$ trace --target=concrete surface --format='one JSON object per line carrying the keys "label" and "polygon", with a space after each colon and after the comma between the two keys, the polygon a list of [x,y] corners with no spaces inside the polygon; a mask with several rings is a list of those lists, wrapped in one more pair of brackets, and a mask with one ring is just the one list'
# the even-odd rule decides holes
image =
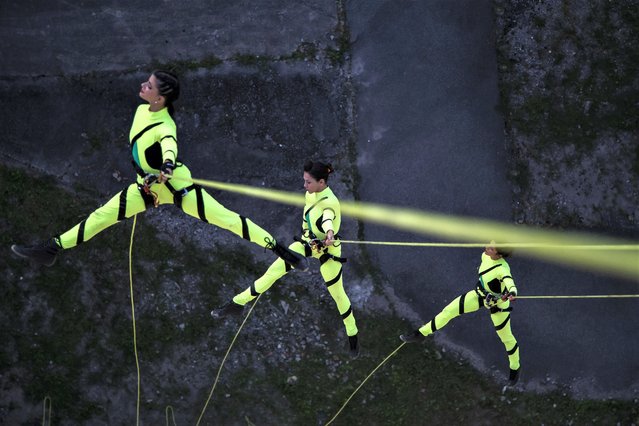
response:
{"label": "concrete surface", "polygon": [[[125,173],[128,112],[114,120],[120,124],[107,135],[91,134],[115,111],[132,111],[137,99],[130,94],[145,75],[138,70],[153,62],[229,58],[238,53],[271,56],[291,54],[303,41],[331,44],[330,34],[337,21],[334,1],[294,2],[273,0],[261,2],[227,1],[207,2],[79,1],[5,1],[0,8],[0,84],[3,109],[3,161],[25,162],[66,177],[69,186],[95,174],[96,167],[105,162],[115,171]],[[352,70],[357,92],[357,127],[362,200],[509,221],[511,212],[502,119],[498,111],[497,75],[490,0],[414,1],[353,0],[345,3],[353,42]],[[534,389],[551,385],[572,385],[577,395],[630,398],[639,396],[639,353],[636,322],[639,303],[634,301],[521,301],[513,314],[513,329],[520,342],[525,386]],[[372,250],[389,282],[401,298],[409,302],[426,322],[448,301],[474,285],[480,252],[476,250],[381,248]],[[263,98],[277,99],[279,88],[297,80],[302,97],[315,100],[284,105],[284,114],[306,108],[327,111],[321,130],[300,130],[299,123],[286,122],[298,141],[336,139],[337,107],[329,100],[331,89],[312,79],[318,69],[308,68],[303,78],[277,67],[263,79],[277,87],[263,97],[243,93],[243,100],[228,99],[234,109],[213,111],[204,121],[220,123],[234,111],[252,107]],[[636,283],[614,280],[514,257],[510,263],[522,294],[636,293]],[[465,353],[478,366],[502,376],[507,369],[506,357],[489,321],[481,312],[452,322],[437,338],[440,342]],[[254,167],[287,167],[297,159],[281,158],[273,165],[255,145],[265,135],[229,135],[218,129],[221,146],[239,156],[251,154]],[[181,108],[189,108],[189,97],[206,102],[225,81],[223,67],[214,74],[192,73],[193,92],[185,94]],[[374,226],[366,226],[366,239],[422,241],[426,238]],[[219,174],[233,180],[242,174],[232,167],[233,156],[221,154]],[[10,114],[7,108],[23,96],[33,98],[33,109]],[[85,141],[69,152],[47,142],[67,137]],[[64,157],[88,157],[88,165],[74,175]],[[91,145],[103,139],[118,145],[103,158],[104,148]],[[192,170],[201,167],[201,148],[192,148]],[[122,186],[115,177],[99,189],[106,194]],[[317,153],[317,145],[300,146],[299,157]],[[259,174],[241,177],[244,182],[260,182]],[[234,119],[261,116],[258,109]],[[290,187],[293,177],[286,175],[281,187]],[[202,136],[216,126],[194,130]],[[40,123],[40,116],[52,117],[45,127]],[[277,140],[268,149],[277,152]]]}
{"label": "concrete surface", "polygon": [[[509,166],[503,133],[503,118],[498,112],[497,66],[491,0],[411,1],[405,2],[360,0],[348,2],[348,15],[353,43],[353,71],[357,93],[358,164],[361,177],[360,195],[363,200],[465,216],[474,216],[511,222],[511,194],[507,176]],[[578,396],[631,398],[639,395],[639,349],[636,338],[639,303],[636,299],[605,299],[601,300],[522,300],[516,303],[512,318],[512,328],[520,344],[523,382],[529,390],[568,385]],[[422,322],[407,321],[407,329],[427,322],[453,298],[474,287],[481,249],[437,249],[373,246],[371,250],[395,293],[412,305]],[[515,256],[509,262],[521,295],[575,294],[636,294],[637,282],[622,281],[550,265]],[[480,311],[452,321],[435,337],[444,344],[465,354],[480,368],[501,378],[509,371],[506,355],[485,312]],[[366,225],[365,239],[377,241],[434,241],[427,236],[414,235],[378,226]]]}
{"label": "concrete surface", "polygon": [[0,57],[5,58],[0,65],[0,76],[53,75],[136,69],[154,62],[190,61],[213,57],[227,59],[237,54],[262,55],[276,57],[290,54],[302,43],[309,40],[319,43],[330,43],[330,33],[337,21],[334,1],[324,0],[292,3],[284,0],[265,0],[258,2],[243,0],[200,1],[196,0],[149,2],[145,1],[87,0],[72,2],[60,0],[3,1],[0,7]]}

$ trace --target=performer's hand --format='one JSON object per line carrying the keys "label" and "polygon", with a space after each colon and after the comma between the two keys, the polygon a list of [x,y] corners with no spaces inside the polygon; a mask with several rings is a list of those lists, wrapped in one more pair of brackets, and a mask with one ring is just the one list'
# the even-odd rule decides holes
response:
{"label": "performer's hand", "polygon": [[332,246],[334,241],[334,232],[331,230],[330,230],[326,233],[326,237],[323,243],[324,243],[325,246]]}
{"label": "performer's hand", "polygon": [[175,168],[174,164],[170,161],[168,160],[163,163],[163,164],[160,170],[160,174],[158,178],[158,182],[161,183],[165,183],[172,175],[172,173]]}
{"label": "performer's hand", "polygon": [[503,294],[502,295],[501,300],[504,301],[508,300],[509,301],[513,301],[515,300],[517,295],[514,291],[509,291],[511,292],[506,292]]}
{"label": "performer's hand", "polygon": [[165,183],[169,178],[172,174],[173,173],[170,173],[160,172],[160,174],[158,178],[158,182],[161,183]]}
{"label": "performer's hand", "polygon": [[500,298],[497,294],[497,296],[491,293],[489,293],[485,296],[484,303],[485,307],[490,308],[496,305]]}

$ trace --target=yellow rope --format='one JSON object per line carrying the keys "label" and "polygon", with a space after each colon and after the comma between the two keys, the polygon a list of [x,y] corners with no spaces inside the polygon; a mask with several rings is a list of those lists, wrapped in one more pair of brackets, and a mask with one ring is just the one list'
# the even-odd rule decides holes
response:
{"label": "yellow rope", "polygon": [[219,379],[222,369],[231,350],[235,342],[246,322],[250,316],[255,306],[260,298],[262,294],[260,294],[254,301],[251,307],[232,340],[226,352],[221,364],[219,368],[214,382],[204,406],[199,417],[195,426],[199,426],[202,419],[209,403],[212,397],[214,391]]}
{"label": "yellow rope", "polygon": [[43,401],[43,413],[42,426],[49,426],[51,425],[51,421],[52,405],[51,399],[49,396],[45,396],[44,400]]}
{"label": "yellow rope", "polygon": [[555,299],[578,298],[632,298],[639,298],[639,294],[610,294],[608,295],[545,295],[523,296],[517,296],[516,300],[517,299]]}
{"label": "yellow rope", "polygon": [[392,352],[374,369],[371,372],[353,392],[338,411],[324,426],[327,426],[333,422],[345,407],[352,398],[366,382],[385,362],[399,351],[407,342],[403,342]]}
{"label": "yellow rope", "polygon": [[[567,245],[539,243],[498,243],[496,247],[523,248],[556,248],[584,250],[639,250],[639,244],[598,245]],[[486,243],[452,243],[430,242],[401,242],[379,241],[367,241],[345,240],[340,239],[340,243],[353,244],[380,245],[399,246],[434,247],[461,248],[482,248],[486,246]]]}
{"label": "yellow rope", "polygon": [[170,422],[169,424],[170,418],[172,421],[172,425],[175,426],[176,426],[176,423],[174,414],[172,406],[168,405],[165,410],[165,412],[166,426],[170,426]]}
{"label": "yellow rope", "polygon": [[134,233],[136,224],[137,215],[135,215],[133,221],[130,240],[129,253],[129,268],[130,290],[131,311],[132,317],[133,339],[133,343],[136,366],[137,374],[137,393],[136,416],[136,425],[139,425],[140,409],[140,370],[137,346],[136,324],[133,288],[132,259],[132,253]]}
{"label": "yellow rope", "polygon": [[[341,214],[361,220],[415,233],[427,234],[451,241],[523,241],[529,246],[518,248],[519,253],[543,260],[600,272],[639,281],[639,245],[632,241],[578,232],[560,231],[506,223],[477,218],[455,216],[379,204],[348,201],[341,201]],[[303,194],[200,179],[180,179],[200,185],[295,206],[305,206],[305,198]],[[633,249],[615,250],[614,255],[610,255],[611,246],[627,246]],[[567,250],[566,247],[577,247],[590,246],[589,250]]]}

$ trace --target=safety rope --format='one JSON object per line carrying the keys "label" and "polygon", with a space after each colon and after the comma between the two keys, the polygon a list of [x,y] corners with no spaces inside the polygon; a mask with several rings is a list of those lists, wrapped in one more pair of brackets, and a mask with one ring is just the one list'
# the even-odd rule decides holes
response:
{"label": "safety rope", "polygon": [[52,403],[51,399],[49,396],[45,396],[44,400],[43,401],[43,411],[42,426],[49,426],[51,425]]}
{"label": "safety rope", "polygon": [[176,423],[174,414],[172,406],[168,405],[165,410],[165,412],[166,426],[170,426],[170,419],[172,422],[172,426],[176,426]]}
{"label": "safety rope", "polygon": [[[462,241],[470,239],[478,241],[523,241],[529,246],[518,249],[520,253],[543,260],[606,273],[639,281],[639,245],[633,242],[617,238],[594,235],[581,232],[571,232],[536,228],[478,218],[455,216],[386,205],[349,201],[340,201],[341,213],[357,219],[415,233],[428,234],[451,241]],[[305,206],[305,195],[285,191],[199,179],[184,179],[173,177],[172,179],[182,180],[199,185],[290,205]],[[625,246],[633,248],[615,251],[614,255],[608,255],[611,246]],[[587,250],[567,250],[566,247],[578,247],[592,246]]]}
{"label": "safety rope", "polygon": [[250,316],[258,301],[263,293],[261,293],[254,301],[243,321],[240,325],[229,346],[221,363],[219,368],[213,385],[203,408],[197,421],[196,426],[199,426],[202,419],[209,403],[212,397],[214,391],[219,379],[222,369],[231,350],[236,340],[245,324]]}
{"label": "safety rope", "polygon": [[360,385],[356,388],[334,416],[324,425],[327,426],[333,422],[345,407],[352,398],[366,382],[383,364],[400,350],[407,342],[403,342],[383,360],[379,363],[377,367],[371,371],[368,376],[364,379]]}
{"label": "safety rope", "polygon": [[136,425],[139,425],[140,413],[140,368],[137,347],[136,321],[135,316],[135,310],[133,288],[132,258],[133,239],[136,225],[137,215],[134,215],[130,239],[129,254],[129,270],[130,292],[133,338],[133,343],[137,375],[137,392],[136,415]]}
{"label": "safety rope", "polygon": [[[533,243],[510,243],[505,242],[494,245],[497,247],[520,248],[561,248],[566,249],[589,250],[639,250],[639,244],[596,245],[576,245]],[[486,243],[453,243],[431,242],[414,242],[382,241],[366,241],[346,240],[340,239],[340,243],[355,244],[401,246],[430,247],[459,248],[482,248],[486,246]]]}
{"label": "safety rope", "polygon": [[639,298],[639,294],[609,294],[607,295],[544,295],[522,296],[517,296],[516,299],[566,299],[571,298],[575,299],[598,298]]}

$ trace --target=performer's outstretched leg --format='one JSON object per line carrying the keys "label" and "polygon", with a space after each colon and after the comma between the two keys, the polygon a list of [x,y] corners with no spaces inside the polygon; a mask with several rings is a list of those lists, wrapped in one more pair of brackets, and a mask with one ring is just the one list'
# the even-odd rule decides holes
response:
{"label": "performer's outstretched leg", "polygon": [[475,291],[472,290],[457,297],[451,302],[438,314],[430,321],[414,332],[401,335],[399,339],[409,343],[420,341],[425,337],[444,327],[452,319],[464,314],[477,311],[481,305],[481,300]]}
{"label": "performer's outstretched leg", "polygon": [[147,206],[137,184],[132,184],[114,196],[105,204],[94,211],[85,219],[59,236],[50,239],[41,244],[33,246],[12,245],[12,250],[19,255],[33,260],[38,263],[48,266],[53,265],[60,250],[72,248],[92,238],[103,230],[124,219],[144,211]]}
{"label": "performer's outstretched leg", "polygon": [[308,269],[308,262],[305,257],[294,252],[278,243],[272,235],[249,219],[234,212],[226,208],[200,187],[196,185],[182,200],[181,207],[187,214],[232,232],[237,235],[262,247],[273,250],[275,254],[293,267],[304,271]]}
{"label": "performer's outstretched leg", "polygon": [[[238,315],[242,313],[244,305],[253,300],[260,294],[268,290],[276,281],[292,269],[288,264],[281,259],[277,259],[270,266],[264,274],[259,278],[248,288],[235,296],[232,300],[219,308],[212,311],[211,314],[214,318],[220,318],[229,315]],[[300,255],[304,256],[305,252],[304,246],[298,242],[294,242],[289,247],[290,250]]]}

